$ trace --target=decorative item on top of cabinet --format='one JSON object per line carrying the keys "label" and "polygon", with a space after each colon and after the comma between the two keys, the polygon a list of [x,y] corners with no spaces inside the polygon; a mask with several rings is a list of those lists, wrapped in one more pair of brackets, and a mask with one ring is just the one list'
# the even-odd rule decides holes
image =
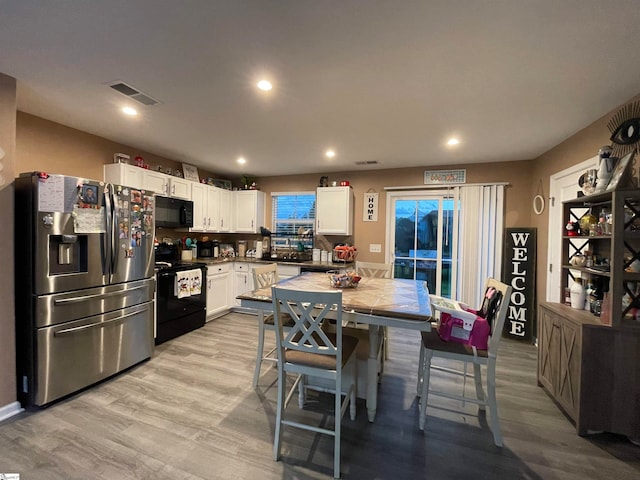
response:
{"label": "decorative item on top of cabinet", "polygon": [[114,156],[114,163],[120,163],[129,164],[130,162],[130,155],[122,153],[115,153]]}
{"label": "decorative item on top of cabinet", "polygon": [[196,182],[200,182],[198,171],[196,167],[192,165],[184,163],[182,163],[184,174],[184,178],[188,180]]}

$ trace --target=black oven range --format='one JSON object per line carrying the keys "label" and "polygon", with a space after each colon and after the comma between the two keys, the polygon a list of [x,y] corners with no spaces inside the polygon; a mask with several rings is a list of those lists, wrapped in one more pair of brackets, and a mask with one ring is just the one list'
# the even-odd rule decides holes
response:
{"label": "black oven range", "polygon": [[155,246],[156,296],[156,323],[155,344],[158,345],[198,328],[204,326],[206,318],[206,264],[194,262],[183,262],[178,260],[179,252],[175,245],[161,243]]}

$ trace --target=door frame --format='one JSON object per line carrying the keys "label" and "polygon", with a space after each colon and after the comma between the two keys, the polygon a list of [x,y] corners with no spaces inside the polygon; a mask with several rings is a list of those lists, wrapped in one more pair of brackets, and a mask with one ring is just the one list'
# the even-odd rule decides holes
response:
{"label": "door frame", "polygon": [[550,176],[550,195],[548,225],[548,244],[546,295],[546,301],[553,302],[564,302],[560,297],[561,265],[562,265],[561,256],[561,236],[557,233],[562,231],[564,221],[567,220],[562,218],[562,201],[561,190],[572,182],[578,187],[577,181],[580,175],[590,168],[598,168],[599,154],[576,165],[565,169]]}
{"label": "door frame", "polygon": [[[415,190],[396,190],[387,192],[386,201],[385,263],[393,263],[395,269],[395,253],[391,247],[395,243],[392,234],[392,224],[391,219],[395,217],[393,210],[394,200],[400,197],[421,197],[438,199],[440,201],[448,197],[455,198],[452,189],[437,189],[421,190],[417,189]],[[436,259],[429,259],[437,262],[436,276],[438,277],[438,285],[440,282],[440,277],[442,273],[442,235],[438,235],[438,253]],[[455,247],[458,243],[454,243],[452,250],[452,258],[452,267],[451,290],[455,293],[455,275],[453,271],[454,267],[457,263],[457,252]],[[443,212],[440,207],[438,214],[438,224],[441,225],[443,220]],[[453,215],[451,228],[455,228],[454,224],[457,214]]]}

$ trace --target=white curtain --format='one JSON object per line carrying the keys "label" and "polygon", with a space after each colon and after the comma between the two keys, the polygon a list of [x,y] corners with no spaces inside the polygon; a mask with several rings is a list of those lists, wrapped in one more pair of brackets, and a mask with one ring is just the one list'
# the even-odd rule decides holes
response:
{"label": "white curtain", "polygon": [[457,192],[459,203],[459,236],[458,257],[456,281],[456,298],[474,308],[479,306],[479,302],[483,294],[483,287],[488,277],[500,279],[503,247],[504,203],[504,185],[490,185],[488,186],[465,186],[457,187]]}

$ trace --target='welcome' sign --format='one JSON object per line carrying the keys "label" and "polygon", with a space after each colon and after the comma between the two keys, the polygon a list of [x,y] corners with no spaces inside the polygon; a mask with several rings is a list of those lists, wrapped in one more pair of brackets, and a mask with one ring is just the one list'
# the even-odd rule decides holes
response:
{"label": "'welcome' sign", "polygon": [[503,282],[512,286],[512,292],[502,335],[521,340],[532,341],[535,330],[535,294],[536,276],[535,272],[536,260],[536,228],[507,228],[505,236],[505,246],[503,262]]}

